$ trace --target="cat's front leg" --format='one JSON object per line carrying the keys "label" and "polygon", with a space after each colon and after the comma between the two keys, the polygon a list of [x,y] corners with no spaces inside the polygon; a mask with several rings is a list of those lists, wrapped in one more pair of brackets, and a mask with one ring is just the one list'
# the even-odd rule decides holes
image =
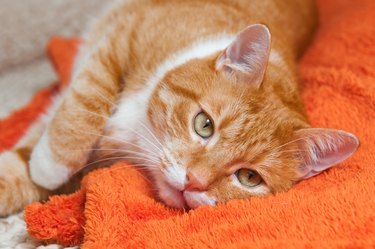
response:
{"label": "cat's front leg", "polygon": [[57,188],[69,180],[71,176],[85,166],[94,145],[102,135],[106,123],[108,118],[111,114],[119,93],[122,87],[122,81],[126,66],[127,50],[126,34],[118,35],[120,33],[113,30],[115,37],[108,35],[97,44],[94,49],[86,49],[89,53],[84,55],[81,65],[74,77],[71,86],[67,91],[58,107],[54,112],[51,120],[46,130],[32,153],[30,163],[30,174],[33,181],[44,188],[52,190]]}
{"label": "cat's front leg", "polygon": [[47,198],[47,196],[52,193],[34,184],[30,178],[29,173],[29,167],[28,163],[30,158],[30,154],[37,141],[39,140],[41,135],[45,128],[45,118],[41,118],[36,121],[24,135],[22,139],[18,142],[12,150],[7,151],[0,153],[0,218],[16,212],[21,211],[24,206],[34,201],[39,201]]}

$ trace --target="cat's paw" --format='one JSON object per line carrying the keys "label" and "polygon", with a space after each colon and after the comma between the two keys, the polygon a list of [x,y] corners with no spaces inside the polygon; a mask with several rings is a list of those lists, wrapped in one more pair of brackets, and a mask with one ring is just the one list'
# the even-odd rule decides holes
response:
{"label": "cat's paw", "polygon": [[45,132],[38,143],[35,147],[31,155],[30,163],[30,175],[33,181],[38,185],[42,187],[53,191],[68,181],[71,175],[71,170],[67,166],[56,161],[50,149],[48,141],[48,136],[47,132]]}
{"label": "cat's paw", "polygon": [[22,156],[21,156],[15,151],[8,151],[0,154],[0,217],[4,217],[11,214],[21,211],[24,206],[34,201],[37,201],[47,196],[47,191],[40,188],[33,184],[28,174],[27,169],[27,163]]}
{"label": "cat's paw", "polygon": [[15,178],[11,179],[8,179],[4,177],[0,177],[0,217],[5,217],[12,214],[16,213],[22,210],[23,207],[27,204],[28,204],[27,200],[22,199],[25,196],[20,195],[19,183],[23,180]]}

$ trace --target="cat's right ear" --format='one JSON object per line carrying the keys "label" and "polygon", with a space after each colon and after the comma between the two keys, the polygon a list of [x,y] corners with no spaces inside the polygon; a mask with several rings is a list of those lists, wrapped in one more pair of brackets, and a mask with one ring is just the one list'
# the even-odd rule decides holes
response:
{"label": "cat's right ear", "polygon": [[296,132],[296,141],[301,159],[302,163],[299,168],[298,172],[302,179],[306,179],[318,174],[331,167],[343,161],[352,155],[357,149],[359,145],[359,141],[356,136],[348,132],[332,129],[310,128],[306,129],[302,129]]}
{"label": "cat's right ear", "polygon": [[253,86],[259,88],[263,80],[266,69],[270,51],[271,43],[271,35],[269,30],[265,25],[259,24],[255,24],[250,26],[249,26],[238,34],[235,39],[223,52],[216,61],[216,70],[225,72],[236,77],[237,82],[238,81],[244,82]]}

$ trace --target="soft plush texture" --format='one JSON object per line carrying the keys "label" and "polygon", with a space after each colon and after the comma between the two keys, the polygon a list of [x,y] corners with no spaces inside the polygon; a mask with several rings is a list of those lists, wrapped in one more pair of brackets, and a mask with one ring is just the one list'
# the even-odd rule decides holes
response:
{"label": "soft plush texture", "polygon": [[[344,129],[357,135],[362,143],[354,157],[318,176],[298,184],[288,192],[262,198],[255,198],[248,200],[237,200],[215,207],[203,207],[187,212],[170,209],[155,201],[148,181],[136,170],[125,164],[118,164],[111,167],[93,172],[84,179],[83,188],[73,195],[53,197],[47,204],[34,203],[27,208],[25,213],[29,231],[34,236],[47,242],[55,241],[67,245],[83,243],[82,248],[371,248],[375,246],[375,203],[374,192],[375,180],[374,167],[375,143],[373,137],[375,129],[375,16],[372,12],[375,7],[375,2],[371,0],[352,1],[346,0],[319,0],[321,24],[315,40],[301,62],[302,94],[313,126]],[[50,50],[63,51],[62,55],[74,55],[76,41],[54,40]],[[72,57],[60,60],[60,55],[51,55],[64,80],[68,78]],[[32,103],[28,108],[32,108],[37,104]]]}

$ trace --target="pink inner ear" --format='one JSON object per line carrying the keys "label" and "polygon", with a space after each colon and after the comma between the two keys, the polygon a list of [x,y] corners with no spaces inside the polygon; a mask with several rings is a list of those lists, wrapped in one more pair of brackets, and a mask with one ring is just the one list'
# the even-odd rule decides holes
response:
{"label": "pink inner ear", "polygon": [[300,172],[304,179],[311,177],[343,161],[352,155],[357,149],[359,145],[358,139],[352,134],[344,131],[331,129],[321,129],[312,128],[308,129],[304,129],[297,131],[298,141],[299,148],[302,150],[301,154],[305,162],[301,167],[301,172]]}
{"label": "pink inner ear", "polygon": [[237,80],[246,82],[255,86],[259,87],[263,79],[269,57],[271,41],[271,36],[267,27],[260,24],[255,24],[248,27],[239,33],[236,38],[225,50],[216,62],[216,69],[232,73],[237,77]]}

